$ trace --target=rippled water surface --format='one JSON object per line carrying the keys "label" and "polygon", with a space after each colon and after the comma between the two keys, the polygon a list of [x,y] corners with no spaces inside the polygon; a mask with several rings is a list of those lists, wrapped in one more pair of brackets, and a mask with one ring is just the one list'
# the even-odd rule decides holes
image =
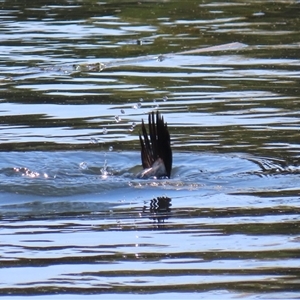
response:
{"label": "rippled water surface", "polygon": [[[170,297],[177,299],[299,299],[300,295],[299,162],[300,5],[299,1],[232,1],[226,2],[200,1],[22,1],[0,0],[0,115],[0,212],[0,294],[5,298],[36,296],[40,299],[82,299],[88,296],[93,299],[163,299]],[[167,121],[172,140],[173,166],[171,179],[145,180],[137,179],[136,175],[141,169],[139,138],[141,119],[147,119],[147,113],[158,109]]]}

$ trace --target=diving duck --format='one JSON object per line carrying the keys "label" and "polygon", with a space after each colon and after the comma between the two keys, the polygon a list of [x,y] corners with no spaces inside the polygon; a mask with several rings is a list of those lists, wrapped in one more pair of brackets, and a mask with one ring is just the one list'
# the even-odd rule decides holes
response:
{"label": "diving duck", "polygon": [[142,121],[142,134],[139,134],[139,136],[141,147],[141,157],[143,169],[137,176],[139,178],[149,178],[153,177],[158,179],[166,177],[170,178],[171,174],[172,166],[172,153],[170,141],[170,136],[167,125],[164,120],[160,113],[158,111],[154,112],[149,113],[148,117],[148,121],[149,137],[143,119]]}

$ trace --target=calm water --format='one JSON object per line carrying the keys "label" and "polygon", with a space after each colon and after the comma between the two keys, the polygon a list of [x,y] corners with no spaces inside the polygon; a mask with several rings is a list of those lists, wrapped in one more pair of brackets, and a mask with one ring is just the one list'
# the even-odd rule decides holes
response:
{"label": "calm water", "polygon": [[[0,35],[0,139],[1,143],[0,178],[0,293],[3,298],[19,298],[25,295],[36,296],[42,299],[82,299],[88,296],[92,299],[161,299],[168,297],[176,299],[300,299],[300,228],[299,183],[300,175],[299,112],[300,57],[299,53],[300,1],[231,1],[227,2],[199,1],[58,1],[0,1],[1,30]],[[174,154],[174,166],[171,180],[139,180],[135,175],[141,168],[138,137],[141,120],[147,118],[148,111],[161,110],[170,129]],[[237,49],[178,54],[186,51],[226,44],[239,42]]]}

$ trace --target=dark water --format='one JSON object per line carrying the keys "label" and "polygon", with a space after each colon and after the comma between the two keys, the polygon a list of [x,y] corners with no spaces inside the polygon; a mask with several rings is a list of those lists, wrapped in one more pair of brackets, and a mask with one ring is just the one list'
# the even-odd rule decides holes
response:
{"label": "dark water", "polygon": [[[299,153],[300,9],[299,1],[250,1],[245,2],[181,1],[106,1],[8,1],[1,1],[0,60],[0,139],[1,143],[0,178],[0,295],[8,297],[37,296],[41,299],[82,299],[86,297],[112,299],[162,299],[168,297],[176,299],[300,299],[300,292]],[[134,176],[141,168],[138,137],[142,117],[147,119],[147,113],[157,109],[161,111],[170,129],[174,154],[172,178],[168,180],[139,180]],[[241,43],[239,49],[187,54],[172,54],[234,42]]]}

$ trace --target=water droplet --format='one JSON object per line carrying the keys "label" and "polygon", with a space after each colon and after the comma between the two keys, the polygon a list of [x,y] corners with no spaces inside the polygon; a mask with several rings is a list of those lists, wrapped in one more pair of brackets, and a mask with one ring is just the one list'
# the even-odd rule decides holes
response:
{"label": "water droplet", "polygon": [[90,144],[98,144],[99,142],[97,138],[91,138],[90,140]]}
{"label": "water droplet", "polygon": [[109,149],[110,152],[113,151],[113,146],[110,146]]}
{"label": "water droplet", "polygon": [[142,102],[145,100],[142,98],[140,98],[139,101]]}
{"label": "water droplet", "polygon": [[168,97],[166,96],[165,97],[164,95],[163,100],[165,103],[168,99]]}
{"label": "water droplet", "polygon": [[99,66],[99,71],[101,71],[105,69],[106,67],[107,66],[103,63],[100,63]]}
{"label": "water droplet", "polygon": [[107,134],[108,130],[107,132],[107,128],[103,128],[102,132],[104,135]]}
{"label": "water droplet", "polygon": [[138,108],[137,104],[135,104],[131,107],[134,109],[137,109]]}
{"label": "water droplet", "polygon": [[142,106],[142,104],[140,103],[139,104],[138,102],[137,107],[139,110]]}
{"label": "water droplet", "polygon": [[82,162],[79,164],[79,168],[82,170],[87,170],[88,168],[87,163],[86,162]]}
{"label": "water droplet", "polygon": [[160,62],[164,60],[166,58],[162,55],[160,55],[155,59]]}
{"label": "water droplet", "polygon": [[102,167],[100,171],[102,175],[102,178],[106,178],[108,174],[107,169],[107,162],[105,159],[103,169]]}
{"label": "water droplet", "polygon": [[129,129],[130,132],[132,132],[136,126],[136,124],[134,121]]}
{"label": "water droplet", "polygon": [[122,109],[121,112],[123,114],[125,114],[125,110]]}
{"label": "water droplet", "polygon": [[118,124],[121,120],[121,119],[117,114],[115,117],[115,120]]}

